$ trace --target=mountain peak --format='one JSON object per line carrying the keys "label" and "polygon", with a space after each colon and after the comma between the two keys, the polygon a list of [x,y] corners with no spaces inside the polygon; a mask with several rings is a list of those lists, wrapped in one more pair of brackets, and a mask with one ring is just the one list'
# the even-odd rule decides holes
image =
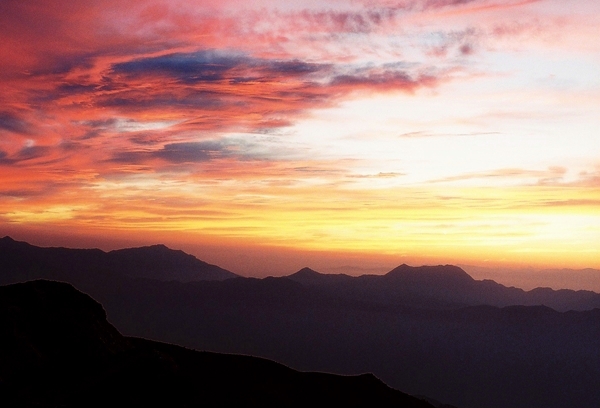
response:
{"label": "mountain peak", "polygon": [[25,242],[15,240],[9,236],[5,236],[2,238],[0,238],[0,245],[3,249],[11,251],[12,250],[16,248],[23,248],[30,247],[31,245]]}
{"label": "mountain peak", "polygon": [[307,285],[333,285],[350,280],[355,279],[345,274],[326,274],[315,271],[310,268],[306,267],[291,275],[287,276],[287,278],[302,284]]}
{"label": "mountain peak", "polygon": [[147,278],[163,280],[176,280],[184,282],[199,280],[222,280],[237,277],[237,275],[215,265],[209,264],[181,250],[170,249],[164,243],[136,248],[129,248],[110,251],[108,255],[111,260],[128,271],[128,274]]}
{"label": "mountain peak", "polygon": [[[160,250],[167,250],[171,251],[172,249],[168,247],[164,244],[154,244],[156,245],[152,245],[145,248],[148,248]],[[175,251],[177,250],[172,250]]]}
{"label": "mountain peak", "polygon": [[324,275],[308,267],[304,267],[295,273],[289,276],[302,277],[310,277]]}
{"label": "mountain peak", "polygon": [[14,240],[14,239],[9,236],[4,236],[6,237],[0,238],[0,243],[6,245],[13,245],[18,243],[19,241]]}
{"label": "mountain peak", "polygon": [[449,280],[447,279],[466,281],[473,281],[473,278],[469,275],[461,268],[453,265],[448,265],[426,266],[412,267],[406,264],[402,264],[386,274],[385,277],[416,279],[424,279]]}

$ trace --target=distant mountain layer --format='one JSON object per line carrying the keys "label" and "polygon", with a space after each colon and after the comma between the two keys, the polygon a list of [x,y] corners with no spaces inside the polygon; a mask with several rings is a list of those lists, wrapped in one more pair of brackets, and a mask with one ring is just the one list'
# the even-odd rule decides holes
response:
{"label": "distant mountain layer", "polygon": [[0,239],[0,270],[1,274],[0,283],[10,283],[12,276],[18,281],[25,277],[29,279],[45,278],[69,281],[76,279],[87,279],[94,275],[98,277],[113,275],[141,278],[148,278],[165,281],[174,280],[184,282],[203,280],[222,280],[237,277],[238,275],[214,265],[209,264],[179,250],[172,250],[163,245],[124,249],[107,252],[95,249],[40,248],[24,242],[13,241],[9,236]]}
{"label": "distant mountain layer", "polygon": [[402,265],[383,275],[365,275],[354,277],[343,274],[322,274],[308,268],[303,269],[287,277],[306,286],[343,298],[389,305],[402,305],[426,308],[452,308],[481,305],[488,305],[501,307],[513,305],[544,305],[559,311],[578,310],[590,310],[600,307],[600,294],[589,291],[557,290],[546,288],[538,288],[528,291],[512,287],[507,287],[490,280],[475,280],[459,267],[449,265],[413,267]]}
{"label": "distant mountain layer", "polygon": [[96,407],[113,406],[144,407],[148,406],[179,407],[199,406],[290,407],[323,406],[433,408],[429,403],[390,388],[371,374],[345,377],[322,373],[299,372],[271,361],[253,357],[192,351],[176,346],[123,336],[107,322],[102,306],[67,284],[45,281],[34,281],[0,288],[0,389],[3,407]]}

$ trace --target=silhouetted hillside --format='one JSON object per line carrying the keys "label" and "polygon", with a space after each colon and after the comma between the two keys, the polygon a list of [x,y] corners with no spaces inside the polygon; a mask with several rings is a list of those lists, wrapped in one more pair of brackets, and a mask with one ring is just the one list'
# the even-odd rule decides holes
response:
{"label": "silhouetted hillside", "polygon": [[106,320],[101,305],[66,284],[46,281],[35,281],[0,288],[0,387],[2,406],[11,407],[151,406],[175,407],[202,406],[270,406],[285,407],[326,406],[432,408],[430,404],[388,387],[371,374],[345,377],[322,373],[306,373],[295,371],[277,363],[254,357],[198,352],[171,345],[122,336]]}
{"label": "silhouetted hillside", "polygon": [[26,280],[45,278],[73,282],[85,282],[93,280],[102,280],[111,275],[118,277],[140,277],[166,281],[175,280],[185,282],[199,280],[221,280],[237,277],[237,275],[217,266],[209,264],[179,250],[172,250],[163,245],[118,250],[107,253],[98,249],[41,248],[22,242],[14,241],[9,237],[5,237],[0,240],[0,283],[10,283]]}
{"label": "silhouetted hillside", "polygon": [[486,305],[447,309],[419,309],[334,297],[330,293],[283,278],[251,279],[238,278],[221,282],[167,283],[136,281],[121,293],[106,295],[102,301],[115,325],[131,335],[142,336],[200,349],[256,355],[282,362],[296,369],[350,374],[371,371],[389,385],[415,395],[424,395],[465,408],[562,408],[567,407],[595,408],[600,406],[600,309],[582,312],[559,312],[544,306],[512,306],[501,308]]}

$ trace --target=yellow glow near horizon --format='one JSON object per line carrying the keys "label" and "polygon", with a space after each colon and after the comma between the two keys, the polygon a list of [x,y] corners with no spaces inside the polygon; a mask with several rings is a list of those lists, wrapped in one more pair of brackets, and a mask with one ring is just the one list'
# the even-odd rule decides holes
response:
{"label": "yellow glow near horizon", "polygon": [[[12,223],[23,224],[46,222],[58,222],[78,228],[85,226],[152,234],[162,231],[178,231],[184,238],[186,234],[200,234],[228,240],[249,239],[258,244],[309,250],[352,252],[392,255],[424,256],[434,259],[505,262],[509,261],[545,264],[599,266],[597,240],[600,235],[600,213],[596,204],[600,198],[599,192],[572,188],[568,199],[549,187],[441,189],[437,191],[402,188],[397,189],[337,190],[333,195],[331,187],[290,188],[273,190],[266,196],[233,188],[228,196],[205,195],[203,203],[189,203],[188,207],[178,205],[176,212],[171,209],[168,217],[164,215],[174,202],[181,202],[181,197],[141,200],[137,191],[137,199],[128,204],[127,193],[115,190],[113,185],[110,192],[121,200],[118,208],[100,204],[106,197],[100,199],[96,207],[63,208],[59,211],[24,211],[8,213],[4,216]],[[223,195],[223,190],[219,189],[215,193]]]}

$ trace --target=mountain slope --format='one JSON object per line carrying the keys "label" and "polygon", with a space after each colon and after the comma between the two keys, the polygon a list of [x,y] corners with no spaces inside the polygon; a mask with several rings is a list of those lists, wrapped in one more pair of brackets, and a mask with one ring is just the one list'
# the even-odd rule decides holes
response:
{"label": "mountain slope", "polygon": [[3,346],[0,350],[0,388],[4,406],[68,407],[85,406],[167,406],[172,407],[195,406],[275,406],[302,407],[318,403],[332,406],[432,408],[430,404],[390,388],[370,374],[348,377],[322,373],[306,373],[295,371],[274,362],[253,357],[197,352],[166,344],[121,336],[106,320],[101,305],[66,284],[46,281],[35,281],[0,288],[0,336]]}

